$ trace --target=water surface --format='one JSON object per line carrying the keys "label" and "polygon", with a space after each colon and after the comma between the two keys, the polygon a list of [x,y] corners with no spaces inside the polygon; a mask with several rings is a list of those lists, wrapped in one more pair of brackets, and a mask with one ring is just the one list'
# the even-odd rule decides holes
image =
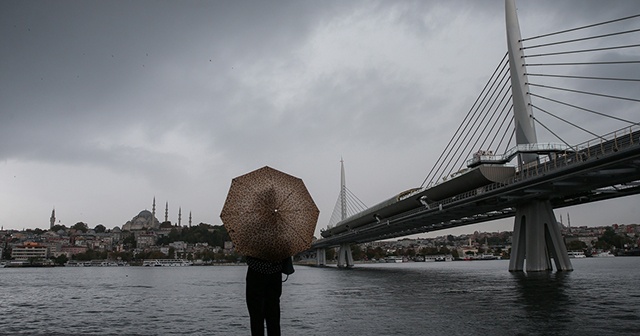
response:
{"label": "water surface", "polygon": [[[284,335],[623,335],[636,335],[640,329],[640,257],[572,259],[575,271],[560,273],[508,273],[508,261],[441,262],[358,265],[350,270],[297,266],[296,271],[283,286],[282,307],[282,327]],[[220,266],[216,267],[156,267],[0,268],[0,335],[249,335],[249,321],[244,299],[245,266]]]}

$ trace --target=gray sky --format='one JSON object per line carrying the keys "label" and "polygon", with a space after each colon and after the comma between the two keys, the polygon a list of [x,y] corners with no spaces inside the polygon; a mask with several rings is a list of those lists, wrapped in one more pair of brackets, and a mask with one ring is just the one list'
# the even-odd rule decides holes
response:
{"label": "gray sky", "polygon": [[[419,186],[505,52],[504,0],[468,1],[79,1],[5,1],[0,2],[0,224],[5,228],[48,228],[52,207],[61,223],[70,226],[81,220],[89,225],[121,226],[157,199],[157,219],[164,220],[165,201],[169,203],[169,221],[177,222],[178,207],[182,207],[182,225],[192,211],[194,223],[220,224],[219,215],[232,178],[267,165],[303,179],[321,211],[317,229],[327,226],[340,189],[340,159],[344,157],[348,188],[370,206],[406,189]],[[640,13],[640,1],[518,1],[522,35],[526,37]],[[602,225],[640,222],[639,197],[632,197],[561,210],[557,214],[571,212],[572,225]],[[461,228],[455,232],[511,230],[513,223],[509,220]],[[637,107],[624,116],[637,120]],[[602,129],[608,132],[622,126],[605,124]],[[637,65],[630,70],[638,77]]]}

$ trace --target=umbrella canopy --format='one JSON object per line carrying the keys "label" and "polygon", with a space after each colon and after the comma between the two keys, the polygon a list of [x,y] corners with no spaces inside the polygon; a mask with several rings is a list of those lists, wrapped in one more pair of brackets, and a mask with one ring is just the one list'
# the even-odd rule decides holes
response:
{"label": "umbrella canopy", "polygon": [[267,260],[278,261],[306,250],[310,248],[318,217],[319,211],[302,180],[272,168],[266,166],[233,179],[224,205],[220,216],[238,252],[245,255]]}

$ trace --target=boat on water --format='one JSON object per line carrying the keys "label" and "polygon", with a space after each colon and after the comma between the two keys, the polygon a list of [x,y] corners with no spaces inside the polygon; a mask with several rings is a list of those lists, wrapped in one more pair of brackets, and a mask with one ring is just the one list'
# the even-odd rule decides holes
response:
{"label": "boat on water", "polygon": [[106,267],[125,266],[129,266],[128,262],[118,261],[105,261],[101,260],[83,261],[71,260],[65,263],[65,267]]}
{"label": "boat on water", "polygon": [[603,252],[596,253],[591,256],[593,257],[614,257],[616,256],[609,251],[601,251]]}
{"label": "boat on water", "polygon": [[172,267],[191,266],[194,264],[190,261],[182,259],[153,259],[151,260],[144,260],[142,266],[149,267]]}
{"label": "boat on water", "polygon": [[453,256],[449,254],[450,255],[435,255],[427,256],[425,259],[425,261],[441,262],[449,261],[453,261],[454,260]]}
{"label": "boat on water", "polygon": [[385,257],[385,262],[390,263],[399,263],[403,262],[403,258],[398,256],[390,256],[386,258]]}
{"label": "boat on water", "polygon": [[568,251],[568,254],[569,258],[586,258],[586,256],[584,252],[582,251]]}

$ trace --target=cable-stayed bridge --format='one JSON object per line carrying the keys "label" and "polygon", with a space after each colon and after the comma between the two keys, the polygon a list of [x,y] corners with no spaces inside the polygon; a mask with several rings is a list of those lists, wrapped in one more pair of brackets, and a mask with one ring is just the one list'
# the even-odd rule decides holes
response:
{"label": "cable-stayed bridge", "polygon": [[[552,259],[557,270],[573,270],[552,209],[632,195],[640,193],[640,44],[636,43],[640,34],[640,14],[605,21],[528,38],[521,37],[513,0],[506,0],[507,52],[419,188],[407,190],[369,208],[360,208],[361,204],[345,186],[343,167],[341,191],[332,220],[338,222],[321,233],[323,238],[314,242],[319,264],[324,264],[324,247],[340,246],[338,266],[353,266],[349,245],[445,229],[515,216],[514,239],[509,270],[517,271],[530,271],[552,270]],[[537,139],[553,139],[548,142]]]}

